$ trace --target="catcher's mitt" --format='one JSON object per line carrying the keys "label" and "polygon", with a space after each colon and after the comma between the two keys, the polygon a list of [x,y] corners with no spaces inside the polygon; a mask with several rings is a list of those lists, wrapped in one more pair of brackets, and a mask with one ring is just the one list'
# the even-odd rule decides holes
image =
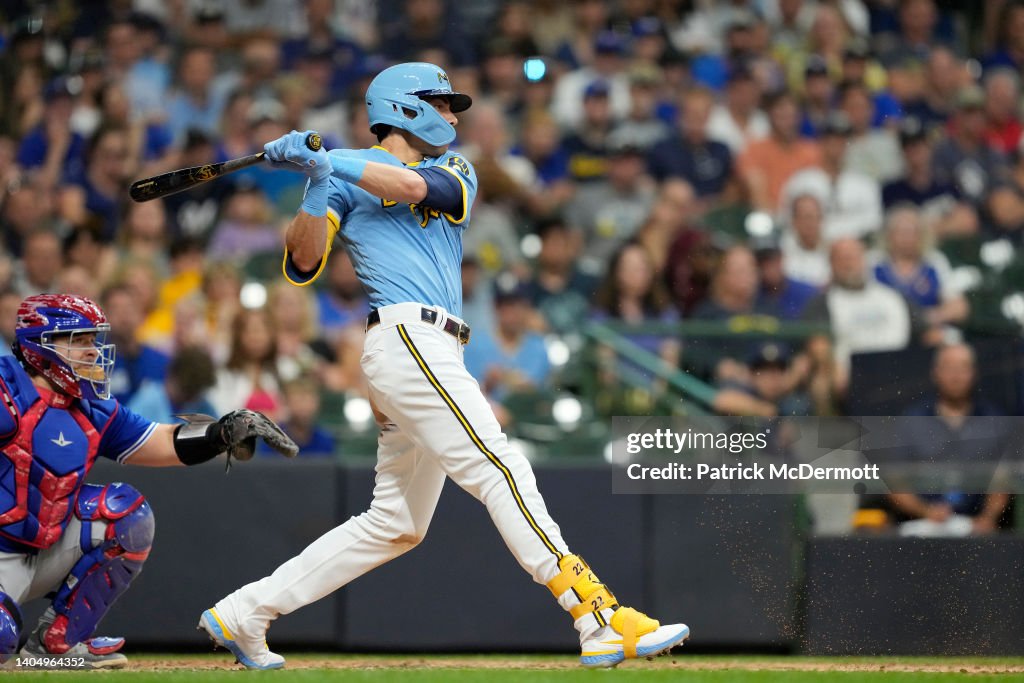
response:
{"label": "catcher's mitt", "polygon": [[229,412],[219,419],[218,424],[220,431],[220,436],[224,440],[229,468],[232,458],[242,461],[251,459],[254,455],[257,437],[261,438],[270,446],[286,457],[295,457],[300,450],[291,438],[287,435],[271,420],[260,413],[245,409]]}

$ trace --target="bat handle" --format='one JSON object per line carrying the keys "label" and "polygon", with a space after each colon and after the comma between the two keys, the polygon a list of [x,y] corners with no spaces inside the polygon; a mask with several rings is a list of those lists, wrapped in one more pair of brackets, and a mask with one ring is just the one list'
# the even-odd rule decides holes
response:
{"label": "bat handle", "polygon": [[306,136],[305,143],[308,149],[315,152],[320,150],[322,147],[322,141],[321,137],[318,133],[314,132]]}

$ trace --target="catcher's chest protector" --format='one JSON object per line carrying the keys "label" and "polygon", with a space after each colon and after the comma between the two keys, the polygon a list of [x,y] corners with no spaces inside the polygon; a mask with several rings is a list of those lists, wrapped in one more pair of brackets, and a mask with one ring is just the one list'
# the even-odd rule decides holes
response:
{"label": "catcher's chest protector", "polygon": [[3,409],[14,418],[17,431],[1,450],[0,465],[0,552],[25,552],[25,546],[44,550],[60,538],[71,516],[79,490],[97,455],[101,436],[100,430],[80,408],[78,402],[34,385],[28,375],[13,359],[5,358],[0,361],[0,392],[4,401]]}

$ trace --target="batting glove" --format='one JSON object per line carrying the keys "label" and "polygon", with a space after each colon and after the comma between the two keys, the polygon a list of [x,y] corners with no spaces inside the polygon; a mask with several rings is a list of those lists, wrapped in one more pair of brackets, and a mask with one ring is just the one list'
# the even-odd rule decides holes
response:
{"label": "batting glove", "polygon": [[315,182],[325,180],[331,175],[332,169],[327,151],[321,147],[318,151],[310,150],[306,143],[308,136],[315,134],[315,131],[298,132],[293,130],[289,133],[264,145],[265,158],[274,164],[293,164]]}

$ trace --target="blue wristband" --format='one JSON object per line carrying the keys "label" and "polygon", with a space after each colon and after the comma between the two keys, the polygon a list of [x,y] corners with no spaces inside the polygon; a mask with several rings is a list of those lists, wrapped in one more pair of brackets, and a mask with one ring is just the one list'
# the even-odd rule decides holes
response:
{"label": "blue wristband", "polygon": [[318,180],[310,179],[307,185],[304,198],[301,209],[312,216],[326,216],[328,205],[327,205],[329,186],[329,177]]}
{"label": "blue wristband", "polygon": [[342,179],[353,184],[357,183],[362,177],[367,161],[362,159],[331,154],[330,157],[333,173]]}

